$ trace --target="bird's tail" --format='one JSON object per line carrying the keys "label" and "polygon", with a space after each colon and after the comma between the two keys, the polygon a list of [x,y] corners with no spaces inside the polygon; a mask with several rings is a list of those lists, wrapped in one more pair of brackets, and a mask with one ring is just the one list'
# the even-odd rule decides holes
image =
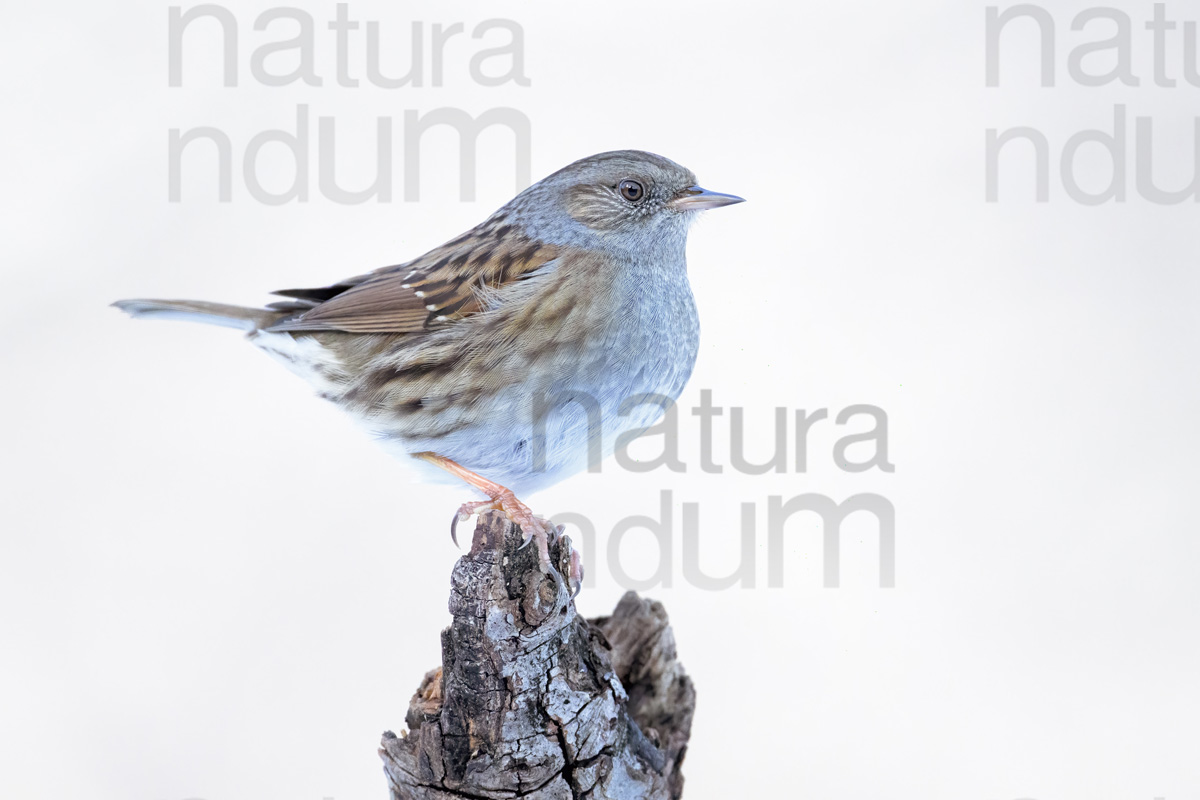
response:
{"label": "bird's tail", "polygon": [[141,299],[119,300],[112,305],[137,318],[156,318],[185,320],[234,328],[249,332],[267,327],[289,313],[284,311],[266,308],[259,309],[200,301]]}

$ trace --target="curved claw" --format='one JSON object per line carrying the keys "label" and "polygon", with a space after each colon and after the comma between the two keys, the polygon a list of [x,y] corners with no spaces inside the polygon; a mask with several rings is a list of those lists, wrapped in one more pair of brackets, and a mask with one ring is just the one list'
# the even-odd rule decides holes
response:
{"label": "curved claw", "polygon": [[457,548],[462,549],[457,540],[457,535],[456,531],[458,523],[462,520],[462,516],[460,512],[456,511],[452,520],[451,529],[451,539]]}
{"label": "curved claw", "polygon": [[571,599],[574,599],[581,591],[584,578],[584,568],[581,557],[578,551],[572,550],[570,555],[569,576],[569,581],[575,585],[575,589],[571,592]]}

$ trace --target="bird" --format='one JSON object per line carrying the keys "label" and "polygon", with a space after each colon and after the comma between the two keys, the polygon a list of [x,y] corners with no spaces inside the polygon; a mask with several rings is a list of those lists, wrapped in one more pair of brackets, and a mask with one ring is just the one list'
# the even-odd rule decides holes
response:
{"label": "bird", "polygon": [[[662,156],[638,150],[616,150],[581,158],[526,188],[480,224],[415,259],[319,287],[273,291],[281,299],[256,308],[189,300],[127,299],[112,304],[134,317],[184,319],[242,329],[250,342],[305,379],[319,395],[358,419],[398,456],[410,456],[476,488],[486,499],[464,503],[455,513],[451,529],[474,514],[499,509],[536,545],[543,572],[549,565],[548,539],[558,531],[517,497],[542,489],[595,463],[658,421],[683,390],[697,359],[700,326],[685,262],[688,230],[701,211],[744,202],[742,197],[701,189],[693,172]],[[583,567],[574,560],[569,569],[581,580]]]}

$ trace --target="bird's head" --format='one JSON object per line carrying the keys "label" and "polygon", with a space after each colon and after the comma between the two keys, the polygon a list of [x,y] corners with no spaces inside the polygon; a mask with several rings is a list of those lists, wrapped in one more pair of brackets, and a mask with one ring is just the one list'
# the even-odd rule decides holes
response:
{"label": "bird's head", "polygon": [[691,171],[664,157],[643,151],[624,150],[601,153],[579,160],[538,182],[516,200],[536,198],[536,204],[521,203],[523,212],[534,208],[552,212],[540,218],[529,220],[543,237],[563,243],[634,252],[675,244],[682,246],[689,226],[699,211],[741,202],[741,197],[709,191],[700,187]]}

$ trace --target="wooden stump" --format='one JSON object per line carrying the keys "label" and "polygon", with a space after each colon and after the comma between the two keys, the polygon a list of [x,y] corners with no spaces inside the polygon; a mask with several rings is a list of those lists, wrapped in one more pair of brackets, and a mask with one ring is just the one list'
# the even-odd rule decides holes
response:
{"label": "wooden stump", "polygon": [[459,560],[452,573],[449,607],[454,622],[442,634],[442,666],[428,673],[410,702],[404,735],[385,732],[380,751],[393,800],[513,799],[616,800],[680,798],[683,784],[681,772],[695,705],[694,687],[675,658],[675,641],[662,605],[627,592],[611,616],[591,621],[578,616],[563,576],[570,561],[570,537],[559,536],[549,550],[559,572],[541,573],[533,545],[520,550],[521,532],[501,514],[493,511],[479,518],[470,552]]}

